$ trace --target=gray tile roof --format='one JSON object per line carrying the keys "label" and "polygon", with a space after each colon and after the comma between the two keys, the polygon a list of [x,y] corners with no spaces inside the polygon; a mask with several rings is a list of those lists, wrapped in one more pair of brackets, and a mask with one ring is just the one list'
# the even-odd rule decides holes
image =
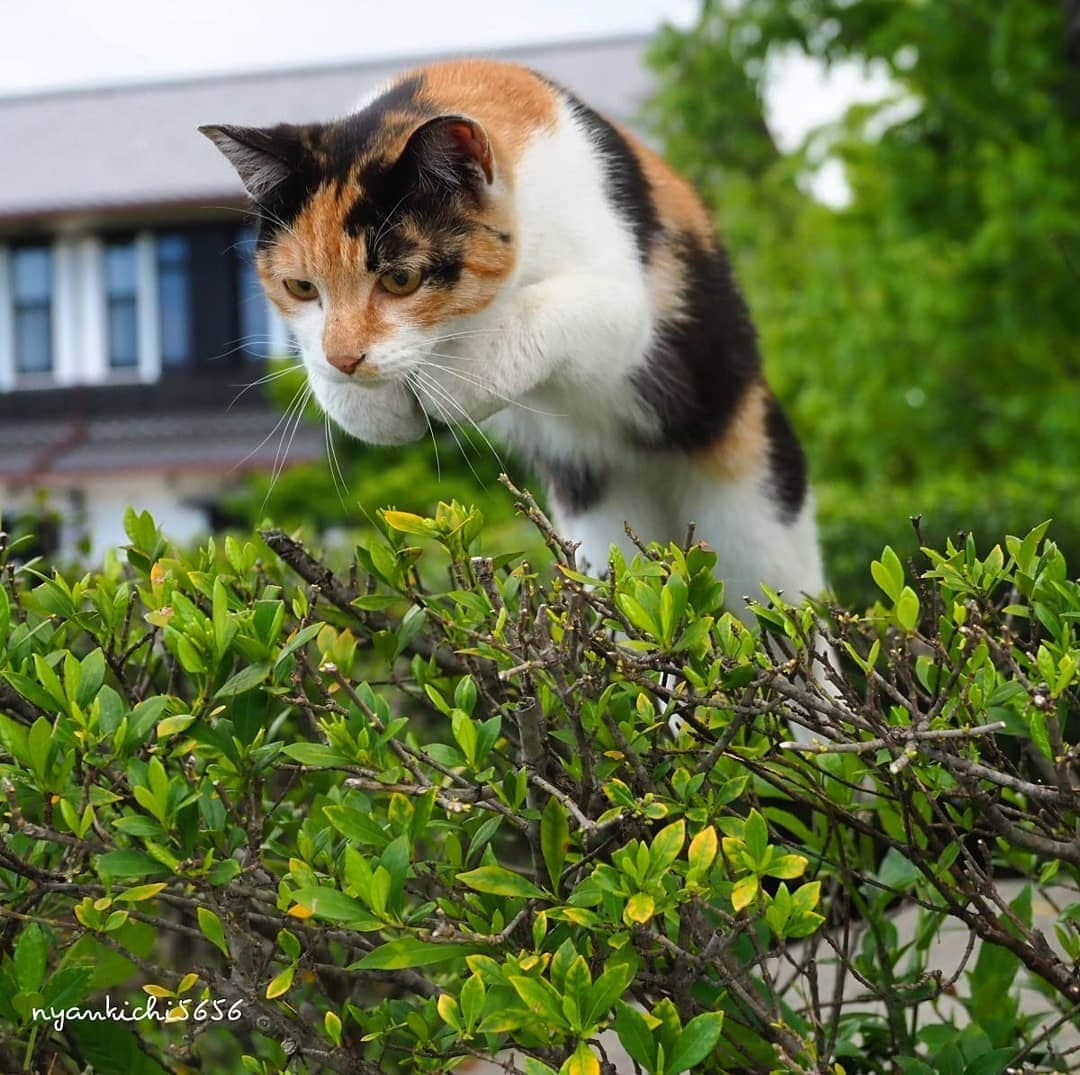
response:
{"label": "gray tile roof", "polygon": [[[92,476],[200,471],[227,477],[230,472],[273,469],[277,461],[282,428],[274,429],[281,415],[261,408],[224,414],[223,410],[165,413],[152,417],[116,416],[63,420],[4,420],[0,425],[0,480],[16,485],[65,484]],[[317,460],[325,455],[324,432],[316,423],[305,422],[298,428],[286,454],[288,465]]]}
{"label": "gray tile roof", "polygon": [[[0,146],[4,147],[5,168],[0,169],[0,219],[9,231],[33,220],[177,205],[204,207],[236,202],[242,192],[234,173],[215,148],[195,131],[199,124],[221,122],[255,125],[318,120],[345,114],[365,92],[400,70],[424,60],[414,57],[395,61],[263,73],[0,99]],[[535,68],[566,85],[597,110],[621,121],[632,120],[650,89],[650,76],[642,58],[649,38],[634,36],[488,52]]]}

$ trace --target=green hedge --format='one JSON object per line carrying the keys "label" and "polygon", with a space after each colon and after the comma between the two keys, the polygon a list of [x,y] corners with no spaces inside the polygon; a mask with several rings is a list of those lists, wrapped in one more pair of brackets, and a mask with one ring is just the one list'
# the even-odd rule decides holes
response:
{"label": "green hedge", "polygon": [[[508,1071],[598,1075],[615,1038],[643,1071],[941,1072],[992,1075],[1023,1064],[1065,1071],[1059,1043],[1077,1008],[1078,905],[1069,901],[1080,869],[1075,762],[1068,722],[1076,710],[1080,591],[1043,527],[979,555],[973,540],[904,565],[890,548],[869,568],[881,598],[867,614],[760,604],[752,631],[725,610],[708,549],[649,548],[627,563],[615,556],[610,581],[585,578],[529,496],[518,496],[552,563],[476,554],[483,523],[477,511],[443,503],[433,519],[387,510],[351,565],[335,572],[293,537],[276,530],[183,553],[167,545],[147,514],[128,513],[129,546],[94,574],[45,573],[6,544],[0,562],[0,1070],[109,1073],[436,1072],[514,1048]],[[33,1010],[102,1009],[153,1001],[176,1022],[66,1019],[61,1030]],[[948,923],[970,931],[970,959],[949,978],[927,969],[935,934]],[[1055,900],[1053,940],[1032,928],[1032,901]],[[914,907],[915,933],[899,936],[892,912]],[[1003,875],[1023,879],[1010,905],[997,888]],[[836,991],[819,976],[830,962],[850,988]],[[813,655],[824,633],[835,657]],[[1042,995],[1020,1004],[1022,985]]]}

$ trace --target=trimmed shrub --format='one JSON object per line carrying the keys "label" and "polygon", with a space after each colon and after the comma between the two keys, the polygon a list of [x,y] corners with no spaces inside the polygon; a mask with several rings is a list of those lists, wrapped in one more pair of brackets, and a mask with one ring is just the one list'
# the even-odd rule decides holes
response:
{"label": "trimmed shrub", "polygon": [[[476,553],[483,523],[478,511],[443,503],[432,519],[387,509],[377,532],[337,571],[280,530],[182,553],[167,544],[148,515],[129,512],[126,554],[79,578],[45,572],[7,545],[0,561],[0,1069],[6,1072],[443,1072],[476,1057],[502,1056],[506,1071],[583,1075],[611,1070],[606,1049],[616,1037],[641,1071],[946,1072],[991,1074],[1028,1064],[1059,1071],[1061,1031],[1076,1016],[1079,954],[1076,761],[1067,724],[1076,711],[1080,590],[1043,526],[980,555],[971,540],[926,553],[916,569],[888,549],[869,569],[882,597],[867,613],[787,605],[778,594],[753,607],[756,631],[725,610],[711,552],[699,545],[645,548],[628,563],[614,553],[608,578],[586,578],[532,499],[513,491],[551,552],[544,565]],[[970,934],[965,960],[948,975],[928,969],[933,937],[948,923]],[[1032,901],[1053,899],[1053,938],[1033,928]],[[892,916],[913,907],[915,931],[900,936]],[[1003,875],[1022,879],[1011,903],[998,888]],[[1020,987],[1039,990],[1040,1004],[1020,1003]]]}

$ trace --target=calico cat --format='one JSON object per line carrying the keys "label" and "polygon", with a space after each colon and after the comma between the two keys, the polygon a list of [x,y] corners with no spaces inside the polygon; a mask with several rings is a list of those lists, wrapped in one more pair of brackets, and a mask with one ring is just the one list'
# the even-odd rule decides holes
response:
{"label": "calico cat", "polygon": [[825,588],[803,452],[786,416],[764,380],[753,325],[709,216],[691,186],[637,139],[543,76],[518,66],[481,59],[434,64],[402,75],[350,116],[332,122],[264,128],[200,127],[232,162],[251,197],[259,226],[255,261],[262,283],[296,337],[315,397],[334,421],[355,437],[377,444],[406,443],[428,435],[432,421],[480,423],[520,451],[546,482],[561,532],[581,542],[581,556],[599,572],[606,566],[611,543],[627,548],[626,521],[646,540],[683,539],[691,519],[716,553],[733,612],[746,616],[741,596],[759,596],[762,581],[794,600]]}

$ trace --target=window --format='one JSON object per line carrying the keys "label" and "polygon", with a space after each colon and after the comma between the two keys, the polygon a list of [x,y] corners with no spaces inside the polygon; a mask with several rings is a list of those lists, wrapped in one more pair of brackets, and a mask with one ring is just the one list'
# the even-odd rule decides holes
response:
{"label": "window", "polygon": [[138,363],[138,345],[136,271],[136,251],[133,241],[109,242],[105,249],[105,276],[109,365],[115,369],[134,368]]}
{"label": "window", "polygon": [[234,248],[237,260],[237,289],[240,339],[238,343],[246,357],[263,360],[269,354],[270,344],[267,302],[254,265],[255,233],[254,228],[244,228],[239,231]]}
{"label": "window", "polygon": [[49,373],[53,366],[52,343],[52,258],[49,247],[20,247],[13,252],[12,259],[16,371],[20,374],[36,374]]}
{"label": "window", "polygon": [[188,238],[182,234],[163,234],[158,237],[157,245],[162,361],[165,367],[183,366],[191,360],[192,312],[191,296],[190,245]]}

